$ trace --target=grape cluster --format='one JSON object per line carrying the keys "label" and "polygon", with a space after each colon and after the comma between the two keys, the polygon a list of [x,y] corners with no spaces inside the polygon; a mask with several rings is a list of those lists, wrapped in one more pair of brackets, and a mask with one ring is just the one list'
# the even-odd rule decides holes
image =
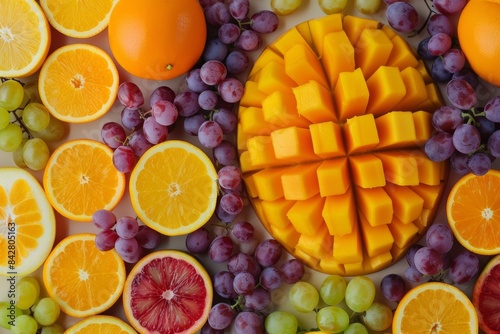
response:
{"label": "grape cluster", "polygon": [[63,122],[53,117],[46,108],[40,101],[38,94],[38,86],[36,82],[32,82],[25,84],[13,79],[2,79],[0,85],[0,150],[7,152],[12,152],[12,156],[15,163],[18,167],[24,168],[28,168],[35,171],[42,170],[45,166],[50,156],[50,151],[46,142],[61,140],[65,133],[65,126]]}
{"label": "grape cluster", "polygon": [[55,300],[50,297],[42,297],[40,294],[40,286],[38,280],[32,276],[24,276],[16,282],[15,292],[16,290],[15,300],[0,302],[0,326],[8,330],[13,334],[63,334],[64,328],[56,323],[61,312],[59,304]]}
{"label": "grape cluster", "polygon": [[161,234],[145,225],[139,223],[138,219],[128,216],[123,216],[117,219],[114,213],[108,210],[102,209],[95,212],[92,217],[92,221],[95,226],[101,230],[96,236],[95,241],[96,247],[102,251],[107,251],[115,249],[125,262],[130,263],[136,263],[144,254],[146,250],[151,250],[157,247],[161,241]]}

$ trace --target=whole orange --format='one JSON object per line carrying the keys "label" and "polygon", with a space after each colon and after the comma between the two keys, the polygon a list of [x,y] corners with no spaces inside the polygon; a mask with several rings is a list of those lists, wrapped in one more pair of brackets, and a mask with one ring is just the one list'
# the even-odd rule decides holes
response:
{"label": "whole orange", "polygon": [[460,45],[472,69],[484,80],[496,86],[500,86],[500,69],[496,64],[500,56],[500,0],[470,0],[463,10],[459,18],[458,25],[458,37]]}
{"label": "whole orange", "polygon": [[108,27],[108,34],[111,51],[117,62],[129,73],[141,78],[159,80],[168,80],[179,76],[187,72],[194,66],[201,56],[206,42],[206,23],[203,11],[198,0],[119,0],[112,12]]}

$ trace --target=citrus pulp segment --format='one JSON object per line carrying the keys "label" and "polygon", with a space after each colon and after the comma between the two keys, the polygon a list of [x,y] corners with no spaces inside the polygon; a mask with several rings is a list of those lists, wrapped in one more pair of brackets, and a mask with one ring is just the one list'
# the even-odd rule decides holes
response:
{"label": "citrus pulp segment", "polygon": [[65,217],[77,221],[91,221],[92,215],[95,211],[102,209],[112,210],[119,202],[124,194],[126,183],[124,174],[117,171],[112,162],[113,151],[103,143],[88,139],[76,139],[61,144],[52,154],[47,163],[43,177],[43,186],[48,199],[56,211]]}
{"label": "citrus pulp segment", "polygon": [[371,273],[393,264],[405,254],[405,250],[421,237],[433,220],[445,189],[449,167],[447,162],[433,162],[424,154],[423,145],[433,132],[431,121],[432,112],[443,103],[437,84],[432,81],[423,62],[401,36],[378,21],[349,15],[332,14],[304,22],[290,29],[265,48],[250,71],[244,94],[239,106],[237,140],[245,185],[254,208],[264,227],[293,255],[320,272],[350,276]]}
{"label": "citrus pulp segment", "polygon": [[185,334],[197,332],[206,322],[212,305],[213,292],[211,278],[198,260],[186,253],[174,250],[161,250],[148,254],[135,265],[128,276],[125,285],[123,295],[123,303],[127,319],[136,330],[141,333],[158,333]]}
{"label": "citrus pulp segment", "polygon": [[488,334],[495,334],[500,332],[500,319],[498,311],[500,304],[500,255],[491,258],[483,269],[475,283],[472,295],[472,301],[477,312],[479,324],[479,328]]}
{"label": "citrus pulp segment", "polygon": [[40,97],[43,103],[54,117],[69,123],[82,123],[92,121],[102,116],[110,110],[115,101],[119,83],[118,71],[111,57],[104,51],[98,47],[88,44],[76,43],[78,44],[70,44],[60,47],[49,55],[41,68],[38,81]]}
{"label": "citrus pulp segment", "polygon": [[83,2],[76,0],[55,1],[53,0],[41,0],[40,4],[51,25],[57,30],[66,36],[78,38],[87,38],[96,35],[102,31],[107,27],[111,13],[118,0],[107,0]]}
{"label": "citrus pulp segment", "polygon": [[95,235],[90,233],[82,233],[69,236],[60,241],[54,248],[44,263],[43,272],[43,281],[48,294],[59,303],[62,312],[74,317],[81,318],[98,314],[107,310],[118,300],[122,293],[126,277],[125,264],[116,251],[100,251],[95,245]]}
{"label": "citrus pulp segment", "polygon": [[187,142],[178,140],[169,140],[152,147],[142,155],[131,174],[129,184],[130,198],[136,214],[148,226],[166,235],[183,235],[195,230],[205,224],[211,217],[214,212],[218,193],[217,180],[217,173],[211,160],[201,149]]}
{"label": "citrus pulp segment", "polygon": [[36,1],[32,0],[2,0],[2,15],[0,18],[0,52],[0,77],[15,78],[28,76],[34,73],[40,68],[48,53],[51,40],[50,26],[42,10]]}
{"label": "citrus pulp segment", "polygon": [[81,320],[67,329],[65,332],[67,334],[94,334],[98,333],[113,334],[135,334],[137,333],[132,327],[122,320],[114,316],[106,315],[94,315]]}
{"label": "citrus pulp segment", "polygon": [[1,167],[0,173],[0,276],[17,275],[23,276],[30,274],[39,268],[51,251],[55,238],[56,221],[54,213],[39,182],[28,172],[19,168]]}

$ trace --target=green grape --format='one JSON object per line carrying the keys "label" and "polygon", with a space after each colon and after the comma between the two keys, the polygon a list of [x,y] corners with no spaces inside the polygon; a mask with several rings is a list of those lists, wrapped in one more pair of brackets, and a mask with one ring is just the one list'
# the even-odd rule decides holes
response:
{"label": "green grape", "polygon": [[345,329],[344,334],[369,334],[369,333],[366,327],[362,324],[358,322],[353,322],[355,323],[352,323]]}
{"label": "green grape", "polygon": [[11,329],[11,325],[15,319],[17,317],[23,314],[23,311],[16,306],[12,303],[4,301],[0,302],[0,326],[4,328],[9,330]]}
{"label": "green grape", "polygon": [[302,281],[300,281],[293,284],[289,292],[289,299],[294,308],[298,311],[304,313],[312,311],[318,305],[319,301],[319,294],[316,288],[312,284]]}
{"label": "green grape", "polygon": [[376,289],[373,281],[369,278],[365,276],[358,276],[351,279],[348,283],[346,288],[345,297],[345,301],[348,307],[352,310],[359,313],[364,311],[368,309],[373,302],[375,297]]}
{"label": "green grape", "polygon": [[4,128],[0,130],[0,150],[7,152],[12,152],[16,150],[21,144],[23,139],[23,133],[21,128],[18,124],[10,123]]}
{"label": "green grape", "polygon": [[23,86],[24,92],[24,96],[23,101],[20,105],[25,106],[30,102],[41,102],[39,94],[38,85],[38,80],[34,80],[27,83]]}
{"label": "green grape", "polygon": [[56,141],[62,139],[66,131],[66,127],[64,122],[50,115],[50,121],[48,127],[41,131],[32,131],[32,135],[35,137],[40,138],[48,142]]}
{"label": "green grape", "polygon": [[331,333],[340,333],[344,331],[348,327],[350,320],[348,313],[342,308],[337,306],[327,306],[322,308],[317,312],[316,317],[316,323],[319,329],[326,332]]}
{"label": "green grape", "polygon": [[34,334],[36,333],[38,328],[38,324],[34,318],[32,316],[23,314],[19,316],[15,319],[14,324],[11,328],[11,334]]}
{"label": "green grape", "polygon": [[22,155],[24,144],[27,142],[28,138],[24,137],[21,144],[16,150],[12,152],[12,157],[14,162],[18,167],[23,168],[27,167],[24,161],[23,154]]}
{"label": "green grape", "polygon": [[302,0],[271,0],[270,4],[271,8],[276,14],[281,15],[288,15],[292,13],[298,9],[301,5],[302,4]]}
{"label": "green grape", "polygon": [[49,124],[50,120],[50,114],[46,107],[42,104],[37,102],[30,102],[24,107],[22,119],[27,128],[34,131],[41,131],[47,128]]}
{"label": "green grape", "polygon": [[14,110],[20,107],[23,100],[24,94],[24,90],[22,85],[18,81],[14,80],[8,80],[0,85],[0,106],[10,111]]}
{"label": "green grape", "polygon": [[53,324],[49,326],[42,326],[40,334],[63,334],[65,330],[64,329],[61,325],[57,324]]}
{"label": "green grape", "polygon": [[345,296],[345,292],[347,284],[346,280],[340,275],[330,275],[324,279],[320,287],[319,293],[322,299],[326,304],[331,305],[336,305],[343,300]]}
{"label": "green grape", "polygon": [[16,285],[16,304],[20,309],[25,310],[29,309],[37,300],[39,298],[40,290],[39,281],[38,283],[37,279],[31,276],[25,276],[18,281]]}
{"label": "green grape", "polygon": [[383,331],[389,328],[392,324],[393,316],[393,312],[386,304],[375,302],[361,315],[361,319],[366,326],[370,329],[376,331]]}
{"label": "green grape", "polygon": [[358,11],[362,13],[367,15],[371,15],[377,12],[380,6],[381,0],[355,0],[355,6]]}
{"label": "green grape", "polygon": [[338,13],[344,10],[347,4],[347,0],[318,0],[321,10],[326,14],[331,14]]}
{"label": "green grape", "polygon": [[44,297],[34,306],[33,315],[35,319],[40,325],[44,326],[48,326],[53,324],[58,318],[60,314],[60,307],[58,303],[53,299],[49,297]]}
{"label": "green grape", "polygon": [[293,334],[297,333],[298,325],[298,320],[294,314],[284,311],[274,311],[267,316],[265,320],[265,329],[268,334]]}
{"label": "green grape", "polygon": [[48,147],[44,140],[37,138],[34,138],[27,140],[23,147],[22,157],[27,167],[35,171],[41,170],[45,167],[48,160],[50,156],[50,152]]}
{"label": "green grape", "polygon": [[10,114],[8,110],[3,107],[0,107],[0,129],[4,129],[10,122]]}

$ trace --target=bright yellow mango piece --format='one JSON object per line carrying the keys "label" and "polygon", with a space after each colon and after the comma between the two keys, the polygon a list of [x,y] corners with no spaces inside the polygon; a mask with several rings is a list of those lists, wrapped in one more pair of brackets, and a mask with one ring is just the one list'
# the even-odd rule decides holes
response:
{"label": "bright yellow mango piece", "polygon": [[303,263],[307,266],[311,267],[312,268],[316,268],[319,264],[320,260],[317,258],[304,252],[303,250],[299,248],[295,248],[292,252],[293,256],[297,257],[295,258],[300,258]]}
{"label": "bright yellow mango piece", "polygon": [[367,84],[370,96],[367,108],[367,113],[371,113],[377,116],[394,109],[392,108],[406,95],[406,88],[398,68],[397,67],[381,66],[367,79]]}
{"label": "bright yellow mango piece", "polygon": [[371,226],[375,226],[387,225],[392,221],[393,215],[393,205],[390,197],[382,187],[371,188],[367,189],[356,186],[356,198],[359,211]]}
{"label": "bright yellow mango piece", "polygon": [[[345,275],[345,273],[344,266],[333,257],[333,252],[329,255],[321,259],[319,265],[321,269],[324,273],[329,273],[334,274]],[[312,332],[309,332],[309,334],[326,334],[326,332],[321,332],[316,331]]]}
{"label": "bright yellow mango piece", "polygon": [[264,120],[269,123],[274,125],[277,127],[287,127],[289,126],[308,127],[311,122],[298,114],[296,101],[294,94],[287,94],[280,91],[276,91],[266,96],[261,102]]}
{"label": "bright yellow mango piece", "polygon": [[258,197],[263,201],[273,201],[283,197],[283,190],[281,178],[282,174],[283,174],[291,168],[289,167],[280,167],[278,168],[267,168],[259,171],[253,174],[253,180]]}
{"label": "bright yellow mango piece", "polygon": [[338,117],[341,121],[357,116],[365,114],[369,99],[369,91],[361,69],[358,68],[353,71],[349,72],[348,71],[340,73],[334,89],[333,94],[336,109],[338,113]]}
{"label": "bright yellow mango piece", "polygon": [[297,44],[301,44],[306,47],[311,47],[307,40],[303,36],[297,27],[293,27],[278,38],[275,42],[270,45],[270,47],[282,56],[291,48]]}
{"label": "bright yellow mango piece", "polygon": [[432,123],[432,114],[428,112],[422,110],[413,112],[413,120],[415,125],[416,139],[416,145],[423,145],[429,139],[432,134],[433,130]]}
{"label": "bright yellow mango piece", "polygon": [[256,77],[257,79],[257,75],[260,71],[268,62],[272,61],[276,61],[279,63],[284,63],[282,56],[271,48],[270,47],[266,47],[262,52],[261,54],[256,60],[248,76],[250,80],[255,80]]}
{"label": "bright yellow mango piece", "polygon": [[[258,216],[263,217],[262,207],[261,204],[262,200],[256,198],[252,200],[253,206],[253,207],[255,211]],[[266,230],[269,231],[270,229],[270,225],[268,221],[264,219],[262,219],[261,222]]]}
{"label": "bright yellow mango piece", "polygon": [[406,89],[406,93],[404,97],[394,106],[394,110],[413,111],[418,111],[417,106],[425,102],[427,98],[427,92],[424,80],[419,72],[416,68],[412,67],[408,67],[401,71],[401,76],[405,85]]}
{"label": "bright yellow mango piece", "polygon": [[[266,165],[254,165],[252,164],[250,159],[250,155],[248,151],[244,151],[240,153],[240,167],[242,171],[242,173],[248,173],[262,169]],[[254,197],[256,196],[251,196]]]}
{"label": "bright yellow mango piece", "polygon": [[299,85],[307,83],[310,79],[316,81],[325,87],[330,88],[321,64],[316,55],[310,48],[305,46],[302,44],[297,44],[292,47],[284,54],[285,68],[286,74]]}
{"label": "bright yellow mango piece", "polygon": [[347,119],[347,121],[344,125],[344,135],[346,142],[347,150],[348,154],[358,153],[370,150],[377,146],[379,142],[379,138],[375,122],[374,114],[364,114],[366,115],[357,116]]}
{"label": "bright yellow mango piece", "polygon": [[414,153],[414,155],[418,168],[419,181],[420,183],[433,186],[434,185],[440,185],[442,178],[442,172],[445,165],[446,161],[441,162],[437,162],[431,161],[423,151],[418,151]]}
{"label": "bright yellow mango piece", "polygon": [[423,103],[417,106],[418,111],[419,110],[423,110],[431,112],[437,109],[441,106],[445,104],[444,103],[439,87],[436,83],[432,82],[427,84],[426,83],[427,99]]}
{"label": "bright yellow mango piece", "polygon": [[268,135],[274,130],[272,125],[265,121],[263,111],[260,107],[240,107],[238,112],[239,120],[239,124],[241,124],[240,130],[245,134],[256,135]]}
{"label": "bright yellow mango piece", "polygon": [[258,88],[258,83],[251,80],[247,80],[244,87],[245,93],[240,101],[240,106],[249,107],[262,107],[262,101],[268,94],[261,92]]}
{"label": "bright yellow mango piece", "polygon": [[301,235],[299,232],[297,232],[292,224],[290,224],[282,228],[276,226],[272,224],[270,224],[270,231],[275,239],[283,244],[284,244],[291,248],[295,248],[296,245]]}
{"label": "bright yellow mango piece", "polygon": [[309,125],[309,128],[312,140],[313,148],[314,153],[318,156],[324,159],[329,158],[343,156],[345,155],[345,150],[342,137],[341,129],[339,124],[329,121],[327,122],[315,123]]}
{"label": "bright yellow mango piece", "polygon": [[360,225],[364,242],[365,249],[369,257],[374,257],[386,253],[390,251],[394,243],[394,239],[387,224],[373,226],[368,222],[367,218],[360,214]]}
{"label": "bright yellow mango piece", "polygon": [[363,251],[362,240],[359,223],[357,220],[352,227],[352,232],[348,234],[340,236],[334,236],[333,252],[333,256],[336,261],[343,264],[361,262],[363,259]]}
{"label": "bright yellow mango piece", "polygon": [[278,160],[275,155],[270,136],[255,136],[247,139],[247,146],[250,166],[259,166],[263,167],[268,166],[274,166],[282,164],[282,161]]}
{"label": "bright yellow mango piece", "polygon": [[[304,234],[300,236],[295,248],[315,258],[320,259],[325,257],[329,255],[332,251],[333,237],[329,234],[327,229],[325,225],[321,225],[315,233],[310,235]],[[318,242],[319,239],[322,242]]]}
{"label": "bright yellow mango piece", "polygon": [[341,236],[349,234],[353,231],[353,227],[357,222],[356,210],[354,197],[351,187],[344,194],[328,196],[325,199],[322,215],[329,232],[332,236]]}
{"label": "bright yellow mango piece", "polygon": [[331,94],[329,90],[314,80],[310,80],[309,82],[292,88],[292,90],[297,102],[297,107],[299,115],[303,116],[313,123],[318,123],[328,121],[337,121]]}
{"label": "bright yellow mango piece", "polygon": [[283,229],[291,224],[287,216],[287,213],[292,206],[296,202],[292,201],[288,201],[282,197],[273,201],[261,201],[262,209],[265,217],[269,222],[272,225],[278,228]]}
{"label": "bright yellow mango piece", "polygon": [[383,162],[385,176],[387,181],[402,186],[410,186],[419,184],[419,175],[417,161],[415,157],[411,152],[403,151],[381,151],[375,153]]}
{"label": "bright yellow mango piece", "polygon": [[292,167],[286,172],[281,175],[281,182],[283,189],[283,195],[286,200],[305,200],[311,198],[319,193],[319,184],[316,171],[320,163],[310,163],[308,164],[297,165]]}
{"label": "bright yellow mango piece", "polygon": [[314,160],[318,160],[319,158],[314,152],[311,134],[309,129],[292,126],[276,130],[271,133],[271,139],[275,155],[277,159],[286,159],[290,161],[300,162]]}
{"label": "bright yellow mango piece", "polygon": [[[242,126],[241,122],[238,122],[237,127],[237,147],[238,151],[246,151],[247,149],[247,140],[253,136],[254,135],[244,133],[242,130]],[[246,107],[239,106],[239,110],[245,109]]]}
{"label": "bright yellow mango piece", "polygon": [[368,78],[381,66],[386,65],[394,45],[383,31],[379,29],[364,29],[362,32],[355,46],[355,55],[356,65],[361,68],[366,78]]}
{"label": "bright yellow mango piece", "polygon": [[424,200],[416,193],[408,187],[398,186],[393,184],[389,184],[384,187],[385,190],[391,199],[393,204],[394,216],[398,218],[402,223],[410,223],[419,217],[423,208]]}
{"label": "bright yellow mango piece", "polygon": [[353,155],[349,157],[349,163],[351,174],[351,178],[353,183],[360,187],[365,188],[384,187],[386,183],[384,171],[383,167],[382,162],[378,157],[373,154],[365,154],[361,155]]}
{"label": "bright yellow mango piece", "polygon": [[376,149],[381,149],[405,147],[415,145],[416,141],[416,136],[415,125],[414,125],[412,112],[408,111],[392,111],[376,118],[375,121],[380,141]]}
{"label": "bright yellow mango piece", "polygon": [[407,42],[400,36],[396,34],[390,39],[393,44],[393,48],[391,53],[388,59],[386,64],[389,66],[394,66],[398,67],[401,71],[408,67],[414,67],[418,65],[418,61],[413,51],[409,46]]}
{"label": "bright yellow mango piece", "polygon": [[379,270],[386,267],[387,266],[392,262],[393,258],[393,257],[390,251],[369,258],[369,263],[372,269],[375,271]]}
{"label": "bright yellow mango piece", "polygon": [[313,19],[309,21],[309,26],[311,34],[313,41],[314,48],[321,59],[323,56],[323,46],[324,38],[328,33],[342,30],[342,14],[338,13]]}
{"label": "bright yellow mango piece", "polygon": [[322,209],[324,205],[324,198],[317,195],[305,200],[296,201],[289,211],[288,210],[287,216],[295,228],[299,233],[304,234],[312,235],[316,233],[321,225],[325,225],[321,213]]}
{"label": "bright yellow mango piece", "polygon": [[392,235],[394,239],[394,243],[400,248],[403,248],[409,245],[413,241],[414,241],[418,234],[419,230],[417,226],[412,223],[404,223],[395,217],[392,222],[388,225]]}
{"label": "bright yellow mango piece", "polygon": [[357,276],[362,275],[362,274],[365,270],[365,262],[367,262],[366,258],[363,260],[358,262],[348,263],[344,264],[344,270],[347,276]]}
{"label": "bright yellow mango piece", "polygon": [[246,172],[248,173],[243,174],[242,178],[246,188],[246,190],[248,194],[251,198],[254,198],[258,197],[258,194],[253,177],[253,173],[250,173]]}
{"label": "bright yellow mango piece", "polygon": [[340,73],[345,72],[352,72],[355,68],[355,51],[346,34],[342,29],[325,35],[323,43],[323,52],[322,63],[327,76],[329,80],[330,87],[333,89],[336,85]]}
{"label": "bright yellow mango piece", "polygon": [[425,63],[422,59],[419,59],[418,61],[418,65],[414,67],[419,71],[419,72],[424,80],[425,84],[427,84],[433,82],[432,77],[431,77],[429,72]]}
{"label": "bright yellow mango piece", "polygon": [[424,208],[422,211],[422,213],[413,223],[419,230],[418,234],[422,234],[431,223],[432,211],[432,210]]}
{"label": "bright yellow mango piece", "polygon": [[366,29],[375,29],[379,27],[379,22],[375,20],[360,17],[351,15],[346,15],[343,20],[343,24],[344,30],[349,38],[352,45],[356,45],[359,38],[362,32]]}
{"label": "bright yellow mango piece", "polygon": [[264,93],[269,94],[277,90],[279,90],[285,93],[290,93],[291,87],[296,86],[295,82],[286,74],[284,62],[280,63],[274,60],[271,60],[261,68],[259,77],[257,81],[258,86],[258,90]]}
{"label": "bright yellow mango piece", "polygon": [[320,195],[323,197],[345,194],[350,186],[349,167],[347,163],[347,158],[343,157],[343,158],[324,160],[317,169],[317,175],[319,186]]}

